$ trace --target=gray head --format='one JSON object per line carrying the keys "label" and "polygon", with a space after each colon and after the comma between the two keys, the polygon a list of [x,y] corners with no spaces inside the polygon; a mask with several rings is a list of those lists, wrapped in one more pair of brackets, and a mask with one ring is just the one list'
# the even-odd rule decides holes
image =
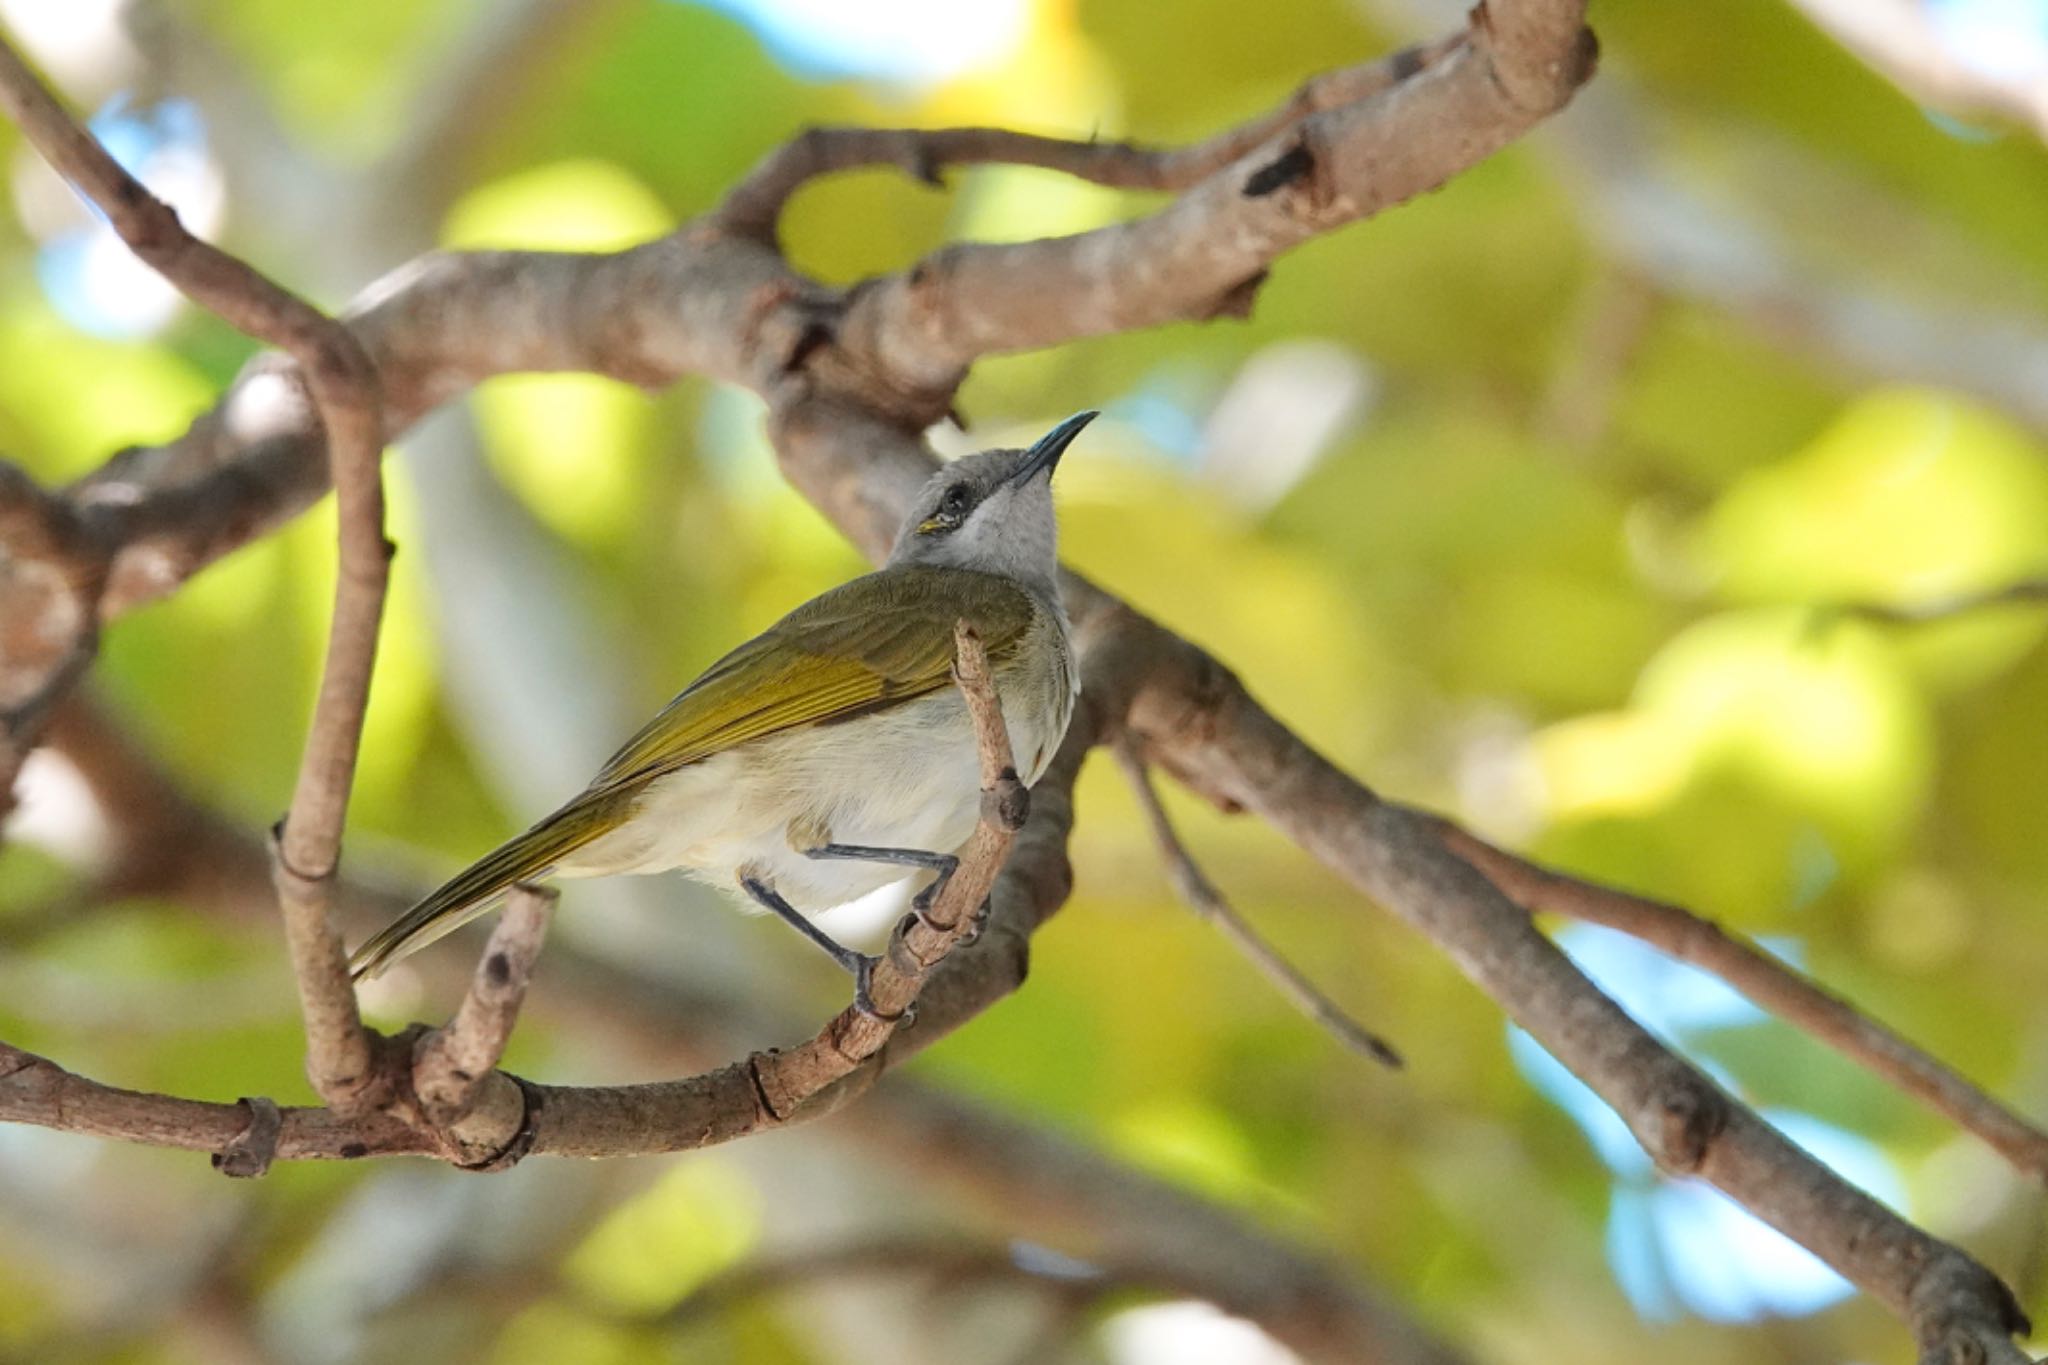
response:
{"label": "gray head", "polygon": [[1052,591],[1057,571],[1056,527],[1049,481],[1062,453],[1098,412],[1085,410],[1061,423],[1027,450],[997,449],[966,456],[939,470],[922,490],[902,528],[889,561],[893,565],[941,565],[1006,575]]}

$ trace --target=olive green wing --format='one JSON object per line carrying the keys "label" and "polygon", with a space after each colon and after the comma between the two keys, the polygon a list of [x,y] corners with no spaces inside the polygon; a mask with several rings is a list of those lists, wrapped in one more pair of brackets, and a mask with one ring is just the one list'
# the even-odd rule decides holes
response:
{"label": "olive green wing", "polygon": [[950,687],[956,624],[963,616],[973,622],[993,662],[1006,658],[1026,634],[1036,609],[1026,593],[1001,577],[956,569],[896,568],[868,575],[815,598],[757,637],[725,656],[675,699],[605,765],[589,788],[592,795],[618,792],[748,741],[805,725],[845,720]]}

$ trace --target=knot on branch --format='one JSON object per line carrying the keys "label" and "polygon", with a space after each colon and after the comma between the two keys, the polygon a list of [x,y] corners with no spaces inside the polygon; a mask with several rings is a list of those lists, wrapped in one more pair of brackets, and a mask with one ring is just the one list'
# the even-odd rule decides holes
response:
{"label": "knot on branch", "polygon": [[884,956],[895,970],[907,977],[921,977],[943,956],[943,950],[928,956],[912,944],[911,935],[920,925],[934,932],[925,939],[928,943],[936,940],[943,944],[943,936],[948,926],[937,923],[922,909],[915,909],[901,917],[894,926],[884,951]]}
{"label": "knot on branch", "polygon": [[1305,179],[1312,174],[1316,161],[1305,139],[1298,139],[1276,159],[1255,170],[1245,183],[1242,191],[1245,197],[1258,198],[1270,196],[1285,187]]}
{"label": "knot on branch", "polygon": [[[1339,204],[1340,192],[1337,168],[1315,123],[1304,123],[1294,132],[1286,148],[1278,156],[1255,169],[1241,187],[1244,199],[1272,199],[1278,210],[1311,227],[1326,219]],[[1246,310],[1267,270],[1263,265],[1222,296],[1225,306],[1234,301],[1232,295],[1241,295]]]}
{"label": "knot on branch", "polygon": [[1581,24],[1566,34],[1548,16],[1524,12],[1524,6],[1513,6],[1505,19],[1483,0],[1471,10],[1468,29],[1493,85],[1514,108],[1540,118],[1560,110],[1596,71],[1599,53],[1598,40],[1590,28]]}
{"label": "knot on branch", "polygon": [[523,1077],[500,1071],[493,1074],[496,1079],[508,1081],[515,1087],[520,1100],[519,1118],[510,1138],[497,1150],[478,1160],[456,1163],[459,1170],[482,1174],[491,1174],[510,1169],[531,1153],[537,1139],[539,1117],[545,1105],[545,1091]]}
{"label": "knot on branch", "polygon": [[272,824],[269,831],[269,844],[274,876],[283,884],[287,898],[295,895],[302,898],[319,894],[335,879],[339,864],[338,855],[324,867],[316,870],[297,866],[287,852],[288,844],[292,837],[290,812],[286,812]]}
{"label": "knot on branch", "polygon": [[1030,793],[1013,767],[1005,766],[998,775],[994,785],[983,790],[981,805],[981,820],[1013,834],[1021,830],[1028,819],[1030,808]]}
{"label": "knot on branch", "polygon": [[276,1103],[266,1097],[242,1097],[237,1103],[249,1112],[249,1123],[211,1159],[213,1167],[229,1178],[253,1179],[265,1175],[275,1158],[283,1124],[282,1113]]}
{"label": "knot on branch", "polygon": [[[1699,1172],[1715,1139],[1725,1130],[1729,1119],[1728,1098],[1689,1068],[1659,1067],[1665,1074],[1662,1084],[1653,1090],[1638,1135],[1660,1169],[1673,1174],[1690,1175]],[[1661,1063],[1666,1057],[1660,1053],[1655,1060]]]}
{"label": "knot on branch", "polygon": [[1980,1264],[1945,1244],[1937,1244],[1939,1249],[1914,1280],[1906,1307],[1920,1345],[1922,1365],[1975,1365],[2002,1357],[2010,1348],[2008,1337],[2031,1335],[2033,1325],[2008,1286]]}

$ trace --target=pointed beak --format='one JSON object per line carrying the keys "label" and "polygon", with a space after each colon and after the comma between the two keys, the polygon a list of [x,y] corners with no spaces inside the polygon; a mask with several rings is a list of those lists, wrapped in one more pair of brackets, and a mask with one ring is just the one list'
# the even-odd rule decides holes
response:
{"label": "pointed beak", "polygon": [[1050,475],[1063,453],[1081,431],[1100,414],[1095,410],[1085,410],[1066,419],[1040,439],[1027,453],[1027,459],[1010,481],[1015,486],[1023,486],[1042,471]]}

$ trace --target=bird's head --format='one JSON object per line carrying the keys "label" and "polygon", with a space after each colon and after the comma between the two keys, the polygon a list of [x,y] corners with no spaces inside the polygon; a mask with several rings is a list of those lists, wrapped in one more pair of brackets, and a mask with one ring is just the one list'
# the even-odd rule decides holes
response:
{"label": "bird's head", "polygon": [[1005,575],[1052,590],[1057,571],[1056,527],[1049,481],[1064,450],[1098,412],[1084,411],[1063,421],[1028,449],[995,449],[963,457],[940,469],[921,491],[896,541],[889,563],[955,567]]}

